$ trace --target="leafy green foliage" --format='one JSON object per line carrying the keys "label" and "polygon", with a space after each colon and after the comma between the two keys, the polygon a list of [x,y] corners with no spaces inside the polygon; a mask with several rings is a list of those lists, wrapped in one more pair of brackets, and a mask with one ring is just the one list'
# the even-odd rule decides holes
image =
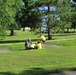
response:
{"label": "leafy green foliage", "polygon": [[22,4],[21,0],[16,1],[14,0],[0,0],[0,23],[1,27],[5,27],[3,28],[5,31],[5,28],[9,28],[10,30],[10,25],[12,24],[16,26],[17,26],[17,25],[14,18],[16,14],[16,13],[22,5]]}
{"label": "leafy green foliage", "polygon": [[21,25],[21,27],[26,27],[27,26],[35,29],[36,28],[38,27],[41,19],[40,18],[40,14],[37,9],[34,5],[35,5],[34,1],[30,0],[32,1],[27,0],[23,0],[24,4],[24,6],[20,9],[22,10],[18,12],[15,18],[16,18],[17,23],[20,23]]}
{"label": "leafy green foliage", "polygon": [[5,38],[6,34],[6,30],[3,30],[3,27],[0,26],[0,40],[3,40]]}
{"label": "leafy green foliage", "polygon": [[71,15],[72,26],[71,27],[75,29],[76,27],[76,12],[72,12]]}

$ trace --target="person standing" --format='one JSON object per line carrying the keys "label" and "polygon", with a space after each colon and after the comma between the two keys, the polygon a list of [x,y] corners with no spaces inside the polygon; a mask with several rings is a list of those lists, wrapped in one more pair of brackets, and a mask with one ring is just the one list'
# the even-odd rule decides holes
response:
{"label": "person standing", "polygon": [[42,47],[42,48],[46,48],[45,47],[46,38],[41,34],[40,37],[41,35]]}

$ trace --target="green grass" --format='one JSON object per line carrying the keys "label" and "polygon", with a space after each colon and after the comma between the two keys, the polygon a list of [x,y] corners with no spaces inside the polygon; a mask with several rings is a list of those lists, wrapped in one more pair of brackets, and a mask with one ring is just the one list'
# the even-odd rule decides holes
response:
{"label": "green grass", "polygon": [[9,31],[7,31],[7,36],[2,40],[0,40],[0,43],[12,43],[19,42],[23,42],[27,39],[30,38],[31,40],[35,40],[40,39],[40,34],[37,35],[33,32],[28,31],[24,31],[24,32],[20,30],[15,30],[16,34],[13,36],[9,36],[10,32],[9,34]]}
{"label": "green grass", "polygon": [[[61,41],[54,41],[46,42],[46,45],[50,45],[50,49],[52,45],[62,46],[63,47],[76,46],[76,40],[65,40]],[[2,46],[4,47],[1,46],[1,48],[10,49],[8,50],[17,51],[21,51],[25,50],[24,42],[23,44],[14,44],[16,43],[9,45]]]}
{"label": "green grass", "polygon": [[[15,36],[10,36],[12,37],[8,36],[4,39],[7,40],[24,40],[29,38],[33,39],[37,39],[39,35],[35,35],[34,32],[27,31],[15,30],[16,33]],[[9,31],[7,31],[7,35],[9,35]],[[31,35],[32,35],[32,36],[31,37]]]}
{"label": "green grass", "polygon": [[48,45],[56,45],[65,46],[63,47],[68,46],[76,46],[76,40],[66,40],[62,41],[55,41],[47,42]]}
{"label": "green grass", "polygon": [[[52,44],[50,43],[53,43],[53,45],[63,45],[63,47],[54,48],[50,48],[38,50],[24,50],[24,44],[15,44],[4,46],[4,48],[6,48],[12,51],[13,52],[0,53],[0,72],[3,73],[7,73],[4,75],[9,75],[7,74],[12,75],[12,74],[14,75],[18,75],[16,74],[21,75],[44,75],[44,73],[60,72],[67,70],[76,70],[75,68],[76,66],[76,48],[75,44],[76,40],[71,40],[69,41],[65,40],[67,41],[60,41],[50,42],[45,44],[50,45]],[[62,43],[64,43],[68,46],[66,46]],[[55,44],[58,42],[59,42],[59,44]],[[71,43],[70,44],[70,45],[67,44]]]}
{"label": "green grass", "polygon": [[[56,45],[61,47],[53,47],[52,49],[52,47],[44,49],[36,50],[38,49],[34,50],[25,50],[24,43],[23,44],[19,44],[13,43],[10,45],[5,45],[1,46],[0,44],[0,49],[4,49],[12,51],[10,52],[0,52],[0,75],[40,75],[49,74],[55,72],[60,72],[68,70],[76,70],[76,40],[68,40],[69,39],[76,38],[76,35],[74,34],[53,34],[53,39],[58,41],[53,41],[53,40],[49,42],[46,42],[46,45],[51,45],[49,46]],[[14,36],[7,36],[3,41],[6,43],[10,42],[15,41],[15,42],[24,40],[28,38],[31,38],[33,40],[38,39],[40,38],[38,33],[38,35],[36,35],[32,32],[33,33],[26,31],[27,32],[20,31],[16,31],[16,35]],[[56,39],[67,39],[67,40],[63,40],[59,41]],[[47,38],[47,34],[43,34],[46,36]]]}
{"label": "green grass", "polygon": [[0,46],[1,49],[7,49],[13,51],[21,51],[25,50],[25,48],[24,44],[12,44],[10,45]]}
{"label": "green grass", "polygon": [[[59,49],[60,48],[54,49],[56,48],[52,49],[49,49],[35,50],[18,51],[5,53],[0,53],[0,72],[8,72],[15,73],[19,73],[25,70],[29,70],[35,68],[39,68],[47,70],[45,69],[47,69],[51,71],[53,69],[58,69],[62,68],[62,71],[65,67],[66,69],[69,68],[75,68],[76,66],[76,53],[75,55],[76,51],[76,49],[75,51],[76,47],[74,46],[72,47],[67,48],[69,47],[67,47]],[[29,74],[32,75],[34,74]]]}
{"label": "green grass", "polygon": [[64,33],[60,34],[52,34],[53,39],[67,39],[76,38],[76,33]]}
{"label": "green grass", "polygon": [[[29,38],[34,41],[38,41],[36,40],[40,39],[40,34],[35,34],[34,32],[24,31],[24,32],[20,30],[15,30],[16,33],[15,36],[9,36],[10,32],[8,31],[7,30],[7,35],[4,40],[0,40],[0,43],[12,43],[19,42],[23,42],[27,39]],[[74,33],[64,33],[66,34],[62,33],[64,34],[52,34],[52,40],[63,39],[65,39],[76,38],[76,34]],[[47,39],[47,34],[45,34],[44,35]]]}

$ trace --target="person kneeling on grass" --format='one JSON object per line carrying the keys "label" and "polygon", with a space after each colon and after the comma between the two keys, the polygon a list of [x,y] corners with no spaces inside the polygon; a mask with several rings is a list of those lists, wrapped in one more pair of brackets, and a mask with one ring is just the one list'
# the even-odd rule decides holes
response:
{"label": "person kneeling on grass", "polygon": [[35,49],[42,49],[41,41],[39,40],[38,39],[36,46],[35,44]]}

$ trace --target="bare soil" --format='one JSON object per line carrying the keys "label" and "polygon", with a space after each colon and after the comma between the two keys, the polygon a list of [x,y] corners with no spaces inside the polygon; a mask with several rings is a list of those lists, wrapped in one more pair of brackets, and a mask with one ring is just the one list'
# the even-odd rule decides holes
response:
{"label": "bare soil", "polygon": [[4,49],[0,49],[0,52],[12,52],[10,50]]}

